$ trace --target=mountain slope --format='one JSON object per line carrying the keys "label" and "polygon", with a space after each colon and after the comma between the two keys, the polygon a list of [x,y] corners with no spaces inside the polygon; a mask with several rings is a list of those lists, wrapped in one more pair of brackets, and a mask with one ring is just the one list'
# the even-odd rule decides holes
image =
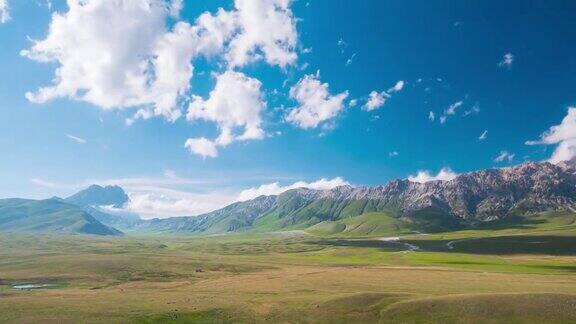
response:
{"label": "mountain slope", "polygon": [[181,217],[176,217],[164,219],[157,219],[147,220],[138,225],[136,230],[147,232],[179,232],[216,233],[222,233],[245,230],[251,228],[255,220],[273,207],[276,200],[276,196],[262,196],[255,199],[244,202],[237,202],[221,209],[213,212],[197,216]]}
{"label": "mountain slope", "polygon": [[80,208],[57,199],[39,200],[15,199],[2,199],[0,202],[0,231],[23,232],[58,233],[81,234],[106,235],[123,235],[120,231],[104,225]]}

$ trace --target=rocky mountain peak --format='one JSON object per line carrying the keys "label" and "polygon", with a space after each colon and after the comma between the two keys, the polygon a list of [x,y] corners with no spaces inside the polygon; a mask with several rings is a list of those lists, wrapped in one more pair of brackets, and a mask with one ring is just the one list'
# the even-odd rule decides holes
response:
{"label": "rocky mountain peak", "polygon": [[92,185],[87,188],[65,199],[67,201],[76,205],[83,206],[107,206],[111,205],[115,207],[120,207],[129,201],[129,197],[120,186],[108,186]]}

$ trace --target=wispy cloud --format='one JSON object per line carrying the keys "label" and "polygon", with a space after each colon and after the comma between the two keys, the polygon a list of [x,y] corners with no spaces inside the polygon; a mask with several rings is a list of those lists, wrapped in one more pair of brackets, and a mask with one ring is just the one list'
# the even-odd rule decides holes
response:
{"label": "wispy cloud", "polygon": [[480,107],[478,103],[476,103],[470,109],[463,111],[465,112],[461,115],[464,117],[477,114],[480,112]]}
{"label": "wispy cloud", "polygon": [[66,137],[70,139],[79,144],[86,144],[87,142],[88,141],[80,137],[68,134],[66,134]]}
{"label": "wispy cloud", "polygon": [[505,150],[503,150],[494,158],[494,162],[499,162],[497,163],[506,162],[504,161],[510,162],[515,158],[515,154],[513,153],[511,153]]}
{"label": "wispy cloud", "polygon": [[485,131],[477,138],[481,141],[485,140],[487,137],[488,132],[487,130],[483,130]]}
{"label": "wispy cloud", "polygon": [[372,91],[369,95],[364,107],[365,110],[370,111],[377,109],[381,107],[386,103],[387,99],[391,98],[393,93],[399,92],[403,90],[405,83],[403,80],[400,80],[392,87],[385,91],[377,92],[379,91]]}
{"label": "wispy cloud", "polygon": [[348,46],[348,43],[342,38],[340,38],[337,43],[337,45],[340,49],[340,50],[343,55],[345,51]]}
{"label": "wispy cloud", "polygon": [[439,119],[440,123],[443,124],[445,123],[448,117],[448,116],[452,116],[456,114],[457,109],[458,109],[463,105],[463,101],[457,101],[449,106],[449,107],[445,109],[443,114]]}
{"label": "wispy cloud", "polygon": [[356,56],[356,53],[352,54],[352,56],[350,58],[349,57],[345,64],[346,67],[350,66],[353,62]]}
{"label": "wispy cloud", "polygon": [[514,62],[515,58],[515,56],[511,53],[506,53],[498,64],[499,67],[509,69],[511,68]]}
{"label": "wispy cloud", "polygon": [[11,19],[9,11],[8,0],[0,0],[0,23],[4,23],[10,20]]}
{"label": "wispy cloud", "polygon": [[463,101],[459,101],[452,104],[445,110],[445,114],[448,115],[455,115],[457,109],[461,107],[463,105]]}
{"label": "wispy cloud", "polygon": [[30,182],[38,186],[53,189],[67,189],[74,190],[78,188],[78,186],[74,185],[59,183],[43,180],[45,179],[37,178],[34,178],[30,179]]}
{"label": "wispy cloud", "polygon": [[[460,100],[451,104],[444,110],[442,115],[438,119],[441,124],[443,124],[447,121],[449,117],[458,115],[458,111],[464,108],[464,101]],[[468,109],[464,110],[465,111],[459,115],[462,117],[479,114],[480,110],[478,102]],[[432,121],[435,119],[431,118],[429,119]]]}

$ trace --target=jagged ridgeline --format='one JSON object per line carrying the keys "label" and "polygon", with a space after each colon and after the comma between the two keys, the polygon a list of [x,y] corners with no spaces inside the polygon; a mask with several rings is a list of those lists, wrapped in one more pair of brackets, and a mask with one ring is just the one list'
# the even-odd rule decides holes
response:
{"label": "jagged ridgeline", "polygon": [[[396,180],[382,186],[370,187],[359,187],[343,186],[329,190],[293,189],[276,196],[262,196],[252,200],[232,204],[226,207],[203,215],[144,220],[131,216],[112,215],[98,208],[98,205],[112,205],[120,207],[129,200],[122,188],[93,186],[65,200],[66,204],[78,206],[103,226],[129,232],[196,234],[210,234],[247,231],[307,230],[319,233],[345,233],[363,235],[419,231],[424,232],[446,231],[484,226],[489,224],[506,222],[510,224],[523,221],[522,216],[547,211],[572,211],[576,206],[576,163],[569,161],[557,164],[532,162],[506,168],[484,170],[460,175],[451,181],[432,181],[425,183],[417,183],[406,180]],[[0,222],[0,229],[6,228]]]}
{"label": "jagged ridgeline", "polygon": [[575,207],[576,190],[575,163],[569,162],[556,165],[545,162],[541,163],[528,163],[508,168],[484,170],[461,175],[450,181],[433,181],[422,184],[403,180],[393,181],[383,186],[371,187],[356,187],[344,186],[329,190],[294,189],[277,196],[264,196],[248,201],[235,203],[217,211],[194,217],[183,217],[142,221],[131,230],[157,232],[221,233],[239,231],[270,231],[296,229],[318,229],[318,224],[328,224],[341,227],[340,222],[356,223],[351,218],[370,214],[368,225],[366,217],[357,220],[357,225],[379,227],[386,224],[419,231],[440,231],[480,226],[487,223],[502,221],[514,221],[518,216],[552,210],[571,210]]}

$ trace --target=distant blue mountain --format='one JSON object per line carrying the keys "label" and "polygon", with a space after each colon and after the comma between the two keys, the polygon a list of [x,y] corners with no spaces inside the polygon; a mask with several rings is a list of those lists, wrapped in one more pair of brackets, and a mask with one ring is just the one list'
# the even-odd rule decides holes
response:
{"label": "distant blue mountain", "polygon": [[76,205],[92,216],[97,220],[105,225],[119,229],[123,231],[129,231],[139,226],[143,222],[138,216],[125,214],[120,215],[106,211],[102,206],[111,206],[115,208],[121,208],[129,201],[129,197],[121,187],[117,186],[107,186],[91,185],[91,186],[63,200],[68,203]]}
{"label": "distant blue mountain", "polygon": [[91,185],[91,186],[65,199],[68,202],[80,206],[112,206],[119,208],[129,201],[129,198],[122,188],[118,186],[107,186],[103,187],[98,185]]}
{"label": "distant blue mountain", "polygon": [[122,235],[122,232],[101,223],[81,208],[77,206],[58,199],[37,200],[21,199],[0,199],[0,231],[17,232],[50,233],[81,234],[86,234],[112,236]]}
{"label": "distant blue mountain", "polygon": [[93,185],[65,199],[56,197],[44,200],[14,199],[8,199],[0,200],[0,231],[21,232],[82,234],[105,235],[120,235],[124,234],[118,229],[130,229],[138,226],[142,221],[139,217],[131,215],[124,216],[109,214],[99,206],[112,206],[121,209],[130,199],[120,186],[103,186]]}

